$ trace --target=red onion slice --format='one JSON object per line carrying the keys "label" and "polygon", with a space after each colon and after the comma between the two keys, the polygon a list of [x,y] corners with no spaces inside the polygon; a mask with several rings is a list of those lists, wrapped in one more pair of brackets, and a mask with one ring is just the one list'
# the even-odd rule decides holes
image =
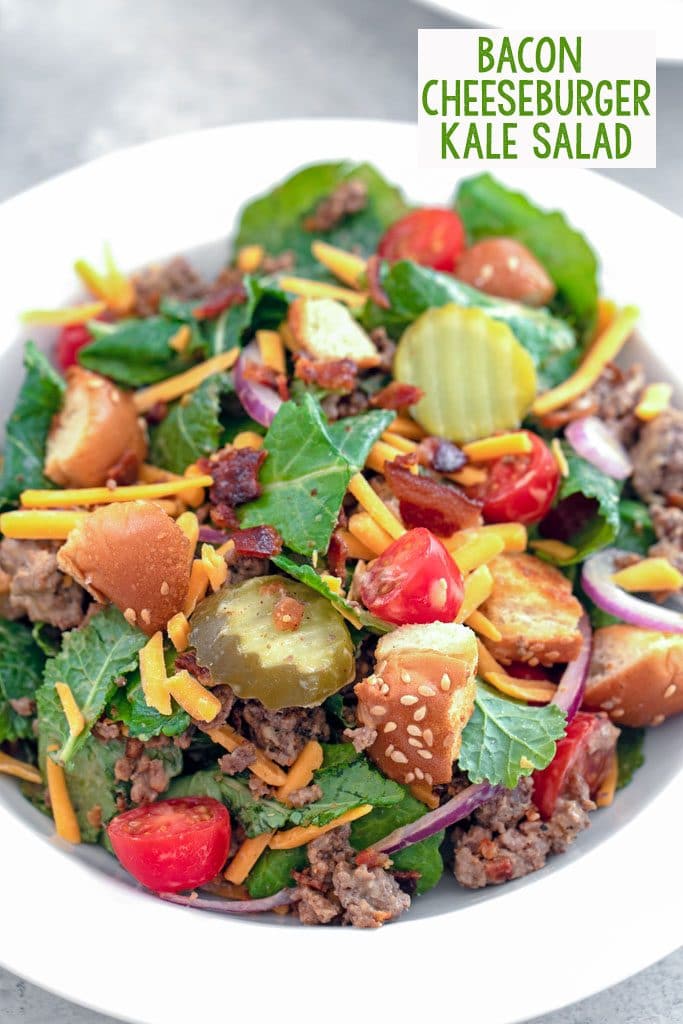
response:
{"label": "red onion slice", "polygon": [[207,526],[201,526],[199,530],[198,541],[205,543],[221,545],[231,538],[229,534]]}
{"label": "red onion slice", "polygon": [[249,416],[263,426],[268,427],[282,404],[282,399],[274,390],[250,378],[245,371],[248,363],[263,364],[257,342],[249,343],[244,349],[235,365],[233,379],[238,399]]}
{"label": "red onion slice", "polygon": [[619,618],[624,622],[637,627],[675,634],[683,634],[683,615],[673,610],[639,598],[623,590],[612,582],[611,578],[618,569],[617,560],[619,556],[631,554],[614,548],[609,548],[595,554],[587,559],[583,566],[581,580],[583,589],[589,598],[602,610]]}
{"label": "red onion slice", "polygon": [[567,715],[567,725],[572,721],[582,702],[587,680],[592,650],[592,632],[588,618],[585,611],[579,621],[578,627],[583,639],[581,650],[578,657],[568,664],[558,684],[556,692],[551,702],[561,708]]}
{"label": "red onion slice", "polygon": [[294,889],[283,889],[272,896],[265,898],[250,900],[206,899],[198,896],[169,893],[154,893],[162,900],[179,905],[213,912],[238,915],[243,914],[255,914],[269,911],[292,902]]}
{"label": "red onion slice", "polygon": [[565,429],[565,436],[577,453],[604,473],[614,479],[623,480],[630,476],[633,470],[633,466],[625,449],[609,430],[603,421],[593,415],[571,421]]}

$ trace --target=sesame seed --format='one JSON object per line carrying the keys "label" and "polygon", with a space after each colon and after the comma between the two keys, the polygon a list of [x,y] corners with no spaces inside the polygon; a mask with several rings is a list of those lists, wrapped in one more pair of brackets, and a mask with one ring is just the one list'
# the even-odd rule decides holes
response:
{"label": "sesame seed", "polygon": [[372,674],[366,678],[369,685],[374,686],[378,685],[380,680],[376,674]]}
{"label": "sesame seed", "polygon": [[433,732],[429,729],[425,729],[423,736],[425,741],[430,748],[433,744]]}
{"label": "sesame seed", "polygon": [[126,608],[124,612],[124,618],[131,624],[135,624],[137,617],[135,610],[131,608]]}
{"label": "sesame seed", "polygon": [[651,723],[652,726],[656,726],[661,724],[665,719],[666,715],[659,713],[652,718]]}
{"label": "sesame seed", "polygon": [[424,778],[424,774],[422,770],[418,767],[415,767],[414,771],[415,775],[418,780],[423,780]]}
{"label": "sesame seed", "polygon": [[416,710],[413,715],[413,719],[416,721],[421,721],[425,718],[427,709],[426,710],[426,706],[423,705]]}
{"label": "sesame seed", "polygon": [[407,671],[403,670],[400,673],[401,682],[408,684],[411,682],[411,676]]}
{"label": "sesame seed", "polygon": [[434,608],[439,609],[444,609],[448,595],[448,584],[445,577],[440,577],[431,584],[429,591],[430,600]]}
{"label": "sesame seed", "polygon": [[388,694],[390,689],[389,685],[385,683],[383,683],[380,687],[380,693],[384,695]]}
{"label": "sesame seed", "polygon": [[407,772],[405,776],[405,783],[408,784],[412,783],[415,779],[416,775],[412,772]]}
{"label": "sesame seed", "polygon": [[395,749],[393,744],[388,744],[385,752],[387,756],[391,757],[391,755]]}
{"label": "sesame seed", "polygon": [[149,625],[151,621],[151,614],[149,609],[143,608],[140,613],[140,617],[145,624]]}
{"label": "sesame seed", "polygon": [[167,581],[163,581],[160,588],[160,591],[163,596],[167,596],[171,590]]}
{"label": "sesame seed", "polygon": [[534,667],[538,666],[539,662],[538,658],[534,656],[528,660],[528,664],[530,667]]}
{"label": "sesame seed", "polygon": [[405,706],[409,706],[417,703],[418,699],[416,696],[407,694],[400,697],[400,703]]}
{"label": "sesame seed", "polygon": [[408,760],[405,754],[398,750],[394,750],[391,755],[391,760],[397,763],[403,764],[407,764]]}
{"label": "sesame seed", "polygon": [[418,726],[410,723],[407,727],[407,731],[409,735],[414,736],[420,736],[422,732],[421,728]]}
{"label": "sesame seed", "polygon": [[418,748],[422,748],[423,744],[422,744],[421,740],[414,737],[408,737],[408,745]]}
{"label": "sesame seed", "polygon": [[387,713],[387,709],[383,706],[379,705],[374,705],[376,706],[372,706],[370,710],[372,715],[377,716],[382,716]]}
{"label": "sesame seed", "polygon": [[430,760],[433,758],[433,754],[427,750],[421,749],[416,752],[423,758]]}
{"label": "sesame seed", "polygon": [[451,682],[450,678],[447,673],[444,673],[441,678],[440,685],[442,690],[446,692],[450,689]]}
{"label": "sesame seed", "polygon": [[435,695],[435,691],[432,687],[425,684],[421,684],[418,688],[418,693],[426,697],[433,696]]}
{"label": "sesame seed", "polygon": [[424,780],[429,786],[433,786],[433,779],[431,775],[427,773],[425,773]]}
{"label": "sesame seed", "polygon": [[395,731],[397,728],[397,722],[390,721],[385,724],[383,731],[386,734]]}
{"label": "sesame seed", "polygon": [[669,698],[674,695],[677,690],[677,684],[671,683],[664,692],[664,697]]}
{"label": "sesame seed", "polygon": [[625,713],[624,709],[622,708],[618,708],[612,712],[612,716],[613,718],[617,718],[622,717]]}

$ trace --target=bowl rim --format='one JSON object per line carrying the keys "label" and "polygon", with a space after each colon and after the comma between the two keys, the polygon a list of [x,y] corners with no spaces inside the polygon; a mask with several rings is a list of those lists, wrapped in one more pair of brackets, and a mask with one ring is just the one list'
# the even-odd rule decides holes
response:
{"label": "bowl rim", "polygon": [[[426,1003],[431,1011],[447,1008],[457,997],[460,1007],[476,1012],[478,1024],[505,1024],[546,1013],[620,981],[677,948],[683,938],[683,926],[668,909],[683,898],[683,878],[649,871],[638,904],[638,942],[633,939],[633,911],[625,895],[639,895],[633,884],[651,857],[652,835],[663,836],[670,827],[671,807],[683,797],[683,766],[638,814],[587,854],[523,887],[512,886],[502,899],[491,899],[426,918],[411,918],[372,934],[349,929],[287,929],[289,940],[306,967],[304,1000],[321,1006],[331,1022],[348,1018],[343,999],[329,998],[332,960],[346,964],[351,949],[373,956],[373,969],[354,977],[353,998],[373,1007],[379,978],[394,978],[396,965],[404,962],[410,936],[431,956],[457,942],[458,980],[423,995],[421,983],[402,985],[400,999],[392,1011],[399,1021],[412,1021]],[[0,205],[0,280],[13,270],[16,286],[0,315],[0,356],[11,371],[18,366],[16,311],[38,304],[57,304],[68,295],[70,276],[61,271],[86,243],[91,248],[132,215],[125,207],[132,188],[141,187],[152,209],[136,243],[112,234],[122,266],[132,266],[223,237],[229,226],[206,235],[211,221],[206,203],[219,202],[220,170],[243,176],[238,198],[245,201],[306,162],[347,157],[374,161],[414,197],[452,192],[457,170],[424,172],[416,167],[414,124],[353,119],[307,119],[234,125],[174,136],[113,153],[36,186]],[[251,985],[259,984],[266,952],[269,987],[275,992],[291,992],[293,959],[279,955],[282,926],[185,912],[154,899],[72,855],[62,843],[39,836],[28,816],[17,816],[8,780],[0,780],[0,831],[13,839],[0,844],[0,870],[14,883],[6,888],[0,961],[8,969],[65,998],[120,1019],[171,1024],[199,1011],[215,1012],[215,986],[201,981],[224,975],[228,942],[239,928],[241,986],[231,997],[231,1009],[250,1006]],[[678,251],[683,243],[683,219],[620,184],[586,171],[553,169],[551,174],[500,168],[499,176],[548,205],[568,203],[571,218],[587,229],[583,216],[614,218],[626,207],[640,231]],[[177,959],[169,942],[151,942],[144,947],[145,975],[126,971],[124,985],[115,982],[122,941],[132,935],[179,935],[182,927],[184,974],[189,983],[168,983],[165,971]],[[150,230],[172,239],[175,226],[164,224],[159,205],[208,160],[194,216],[179,213],[178,246],[147,234]],[[52,235],[36,258],[38,278],[27,283],[13,264],[27,262],[15,245],[38,223],[49,223]],[[644,333],[666,339],[667,314],[654,307],[660,281],[645,288]],[[682,378],[683,360],[665,344],[655,347]],[[99,224],[91,221],[103,194],[109,199]],[[571,204],[580,196],[590,209],[575,218]],[[48,878],[35,896],[35,879],[43,876],[49,855]],[[623,290],[638,286],[625,266]],[[562,929],[551,926],[557,914],[563,913]],[[138,260],[129,255],[137,250],[149,253]],[[593,924],[596,906],[600,908],[599,927]],[[533,962],[533,984],[526,976]],[[71,222],[72,236],[62,234]]]}

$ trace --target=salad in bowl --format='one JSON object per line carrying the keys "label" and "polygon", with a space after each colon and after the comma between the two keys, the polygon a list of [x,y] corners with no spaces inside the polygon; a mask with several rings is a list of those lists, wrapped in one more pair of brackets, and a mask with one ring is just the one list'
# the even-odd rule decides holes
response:
{"label": "salad in bowl", "polygon": [[0,772],[14,777],[67,843],[102,843],[144,888],[170,902],[232,914],[285,913],[305,924],[346,924],[371,929],[396,918],[448,873],[456,886],[475,890],[524,877],[578,842],[597,808],[612,804],[642,761],[643,732],[683,710],[683,619],[675,604],[683,582],[683,414],[670,406],[672,389],[627,360],[639,312],[600,295],[597,260],[588,242],[563,218],[484,174],[461,182],[450,208],[415,208],[369,164],[328,163],[307,167],[243,209],[229,263],[208,281],[183,257],[127,275],[106,251],[104,270],[76,262],[88,298],[68,309],[27,311],[25,321],[54,330],[53,360],[27,342],[24,379],[7,426],[0,490]]}

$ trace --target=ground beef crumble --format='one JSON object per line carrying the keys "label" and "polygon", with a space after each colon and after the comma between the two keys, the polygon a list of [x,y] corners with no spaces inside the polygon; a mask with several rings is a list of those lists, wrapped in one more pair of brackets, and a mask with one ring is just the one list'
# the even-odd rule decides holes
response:
{"label": "ground beef crumble", "polygon": [[638,442],[630,453],[634,468],[632,482],[635,489],[643,500],[649,503],[663,503],[667,494],[683,495],[683,411],[670,409],[663,412],[644,426]]}
{"label": "ground beef crumble", "polygon": [[308,786],[300,788],[294,791],[286,798],[289,805],[295,808],[302,807],[321,799],[324,793],[318,784],[313,784]]}
{"label": "ground beef crumble", "polygon": [[132,313],[140,317],[153,316],[158,310],[160,301],[164,296],[186,301],[202,298],[208,289],[206,285],[184,257],[176,257],[164,264],[148,267],[132,276],[131,280],[135,293],[135,302]]}
{"label": "ground beef crumble", "polygon": [[367,187],[361,179],[351,179],[342,182],[328,195],[319,202],[314,212],[304,219],[303,226],[308,232],[327,232],[335,227],[348,216],[362,211],[367,206]]}
{"label": "ground beef crumble", "polygon": [[256,751],[254,745],[250,743],[244,743],[236,748],[232,753],[228,753],[219,758],[218,763],[219,767],[223,773],[232,776],[240,773],[244,771],[256,761]]}
{"label": "ground beef crumble", "polygon": [[232,720],[238,731],[253,741],[257,747],[278,764],[287,767],[292,765],[309,740],[329,740],[329,728],[324,710],[320,708],[289,708],[275,711],[267,709],[259,701],[249,700],[237,703]]}
{"label": "ground beef crumble", "polygon": [[154,802],[168,787],[170,781],[162,759],[150,757],[147,751],[164,745],[158,740],[170,741],[165,737],[160,737],[146,744],[138,739],[130,739],[126,741],[125,754],[115,762],[114,769],[115,781],[131,782],[130,799],[132,804],[137,805]]}
{"label": "ground beef crumble", "polygon": [[56,554],[60,546],[59,542],[5,539],[0,542],[0,588],[3,592],[2,613],[5,618],[18,618],[25,615],[33,622],[45,622],[61,630],[66,630],[79,625],[83,621],[85,596],[81,587],[58,569]]}
{"label": "ground beef crumble", "polygon": [[377,738],[377,730],[369,726],[360,726],[357,728],[348,728],[343,731],[343,738],[352,743],[356,752],[361,753],[370,748]]}

